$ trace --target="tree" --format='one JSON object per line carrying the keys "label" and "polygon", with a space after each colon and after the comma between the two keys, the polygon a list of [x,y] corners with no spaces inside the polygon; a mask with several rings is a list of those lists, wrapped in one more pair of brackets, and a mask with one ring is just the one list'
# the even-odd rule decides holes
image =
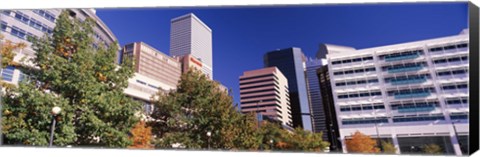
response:
{"label": "tree", "polygon": [[376,147],[377,143],[375,140],[366,135],[365,135],[358,131],[356,131],[352,136],[352,138],[347,140],[346,141],[347,149],[349,153],[377,153],[379,152],[379,148]]}
{"label": "tree", "polygon": [[[1,33],[0,35],[0,48],[1,64],[1,68],[4,69],[8,66],[16,66],[19,64],[15,62],[14,63],[14,58],[16,55],[15,51],[23,49],[26,47],[26,44],[21,42],[22,43],[13,43],[13,42],[9,40],[5,40],[3,35]],[[0,86],[2,87],[9,88],[13,88],[14,86],[10,84],[3,81],[4,80],[0,78]]]}
{"label": "tree", "polygon": [[148,149],[153,148],[153,147],[151,143],[152,137],[151,127],[147,126],[145,122],[143,121],[139,121],[132,130],[131,132],[132,136],[131,139],[133,142],[133,144],[128,148],[144,149]]}
{"label": "tree", "polygon": [[423,148],[423,152],[424,152],[428,154],[439,154],[443,153],[442,149],[439,145],[433,144],[427,144],[429,145],[424,145]]}
{"label": "tree", "polygon": [[[214,149],[253,149],[256,147],[255,140],[255,133],[252,129],[252,117],[240,113],[234,108],[232,97],[225,92],[218,90],[218,84],[209,79],[198,70],[191,69],[182,75],[176,90],[166,93],[158,92],[158,99],[154,100],[155,107],[151,117],[156,120],[148,123],[157,137],[156,144],[156,148],[172,148],[176,143],[190,149],[203,149],[209,146]],[[211,131],[211,137],[207,136],[207,131]]]}
{"label": "tree", "polygon": [[382,145],[383,153],[391,154],[395,154],[396,153],[396,149],[394,145],[390,142],[384,141],[381,142]]}
{"label": "tree", "polygon": [[36,53],[32,60],[33,67],[23,67],[22,70],[30,79],[15,89],[7,90],[4,100],[4,112],[9,113],[2,117],[5,133],[5,142],[13,144],[17,143],[44,146],[48,144],[51,120],[50,109],[55,106],[60,106],[62,110],[55,134],[54,144],[59,146],[70,145],[117,147],[126,147],[132,144],[128,134],[139,118],[134,115],[141,110],[141,105],[125,95],[123,91],[128,85],[127,79],[134,76],[130,60],[120,65],[115,64],[117,48],[118,44],[114,43],[107,47],[94,48],[93,31],[94,20],[88,18],[83,21],[70,17],[68,13],[63,11],[56,20],[56,26],[51,36],[45,36],[39,39],[31,38],[32,48]]}

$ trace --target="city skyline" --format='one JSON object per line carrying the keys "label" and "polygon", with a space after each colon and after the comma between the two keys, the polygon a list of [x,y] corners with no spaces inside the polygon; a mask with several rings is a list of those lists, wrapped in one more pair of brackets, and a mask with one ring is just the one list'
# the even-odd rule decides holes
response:
{"label": "city skyline", "polygon": [[[138,41],[142,41],[169,55],[170,19],[189,13],[193,13],[211,28],[213,33],[213,48],[214,80],[219,81],[233,91],[234,102],[239,104],[239,90],[238,77],[245,71],[257,69],[263,67],[263,56],[266,52],[291,47],[298,47],[302,49],[307,57],[314,57],[320,43],[325,43],[349,46],[359,49],[414,41],[458,34],[462,29],[467,28],[467,3],[442,3],[392,4],[311,6],[239,7],[209,8],[169,8],[147,9],[97,9],[97,14],[110,28],[117,37],[121,45]],[[125,18],[132,22],[125,23]]]}

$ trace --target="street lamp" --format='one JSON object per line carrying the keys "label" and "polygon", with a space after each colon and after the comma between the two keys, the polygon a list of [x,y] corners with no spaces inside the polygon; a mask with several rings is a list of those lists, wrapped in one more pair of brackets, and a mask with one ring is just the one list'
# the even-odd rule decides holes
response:
{"label": "street lamp", "polygon": [[274,142],[272,138],[270,141],[269,140],[271,150],[273,150],[273,142]]}
{"label": "street lamp", "polygon": [[208,149],[210,149],[210,141],[211,135],[211,131],[208,131],[206,134],[208,138],[207,145],[208,143]]}
{"label": "street lamp", "polygon": [[53,107],[51,111],[52,117],[52,123],[50,135],[49,147],[52,147],[53,143],[54,129],[55,131],[56,118],[61,111],[61,108],[56,106],[57,107]]}

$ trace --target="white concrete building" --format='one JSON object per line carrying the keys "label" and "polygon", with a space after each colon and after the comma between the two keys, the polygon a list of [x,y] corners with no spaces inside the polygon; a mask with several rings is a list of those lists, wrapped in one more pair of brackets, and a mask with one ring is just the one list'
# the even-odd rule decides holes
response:
{"label": "white concrete building", "polygon": [[[9,40],[15,43],[24,42],[28,47],[18,51],[13,61],[20,62],[23,57],[27,59],[33,57],[35,52],[31,49],[31,43],[27,39],[28,36],[37,37],[41,37],[45,35],[52,35],[56,19],[64,9],[50,9],[51,10],[1,10],[0,17],[1,33],[6,38],[3,40]],[[94,9],[65,9],[69,12],[71,16],[83,20],[89,17],[95,20],[94,33],[95,46],[108,45],[117,40],[115,36],[110,30],[95,13],[96,13]],[[16,84],[20,81],[25,78],[25,75],[15,67],[10,66],[3,70],[2,71],[2,76],[4,81]],[[24,64],[30,64],[27,62],[21,62]]]}
{"label": "white concrete building", "polygon": [[398,152],[404,154],[420,152],[422,147],[426,144],[437,144],[448,154],[466,154],[468,147],[469,126],[468,122],[469,106],[468,74],[469,36],[465,32],[457,35],[426,40],[405,43],[358,50],[350,50],[334,52],[328,52],[327,56],[329,72],[337,117],[344,152],[348,151],[345,142],[356,130],[372,137],[390,141],[394,144]]}
{"label": "white concrete building", "polygon": [[204,23],[197,17],[192,13],[191,13],[178,17],[171,20],[170,43],[170,56],[182,56],[190,54],[197,59],[203,63],[202,72],[209,76],[212,80],[213,76],[213,69],[212,46],[212,30]]}

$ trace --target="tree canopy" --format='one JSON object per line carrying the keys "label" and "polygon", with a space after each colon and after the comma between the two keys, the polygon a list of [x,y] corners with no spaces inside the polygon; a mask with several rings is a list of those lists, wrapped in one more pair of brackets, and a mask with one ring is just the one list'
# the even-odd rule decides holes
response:
{"label": "tree canopy", "polygon": [[64,10],[57,19],[53,34],[37,39],[31,37],[32,48],[36,53],[32,60],[34,67],[22,67],[22,71],[30,77],[27,82],[20,83],[18,87],[7,91],[4,100],[3,130],[5,135],[5,144],[22,144],[44,146],[48,143],[51,120],[50,109],[56,105],[62,108],[55,132],[54,145],[62,146],[67,145],[75,145],[109,147],[125,147],[131,144],[128,133],[138,120],[135,115],[141,108],[140,104],[125,95],[123,91],[128,85],[127,79],[133,76],[131,61],[120,65],[115,64],[118,45],[114,42],[107,47],[102,46],[96,47],[95,44],[100,45],[93,40],[93,19],[88,18],[83,21],[73,18]]}

